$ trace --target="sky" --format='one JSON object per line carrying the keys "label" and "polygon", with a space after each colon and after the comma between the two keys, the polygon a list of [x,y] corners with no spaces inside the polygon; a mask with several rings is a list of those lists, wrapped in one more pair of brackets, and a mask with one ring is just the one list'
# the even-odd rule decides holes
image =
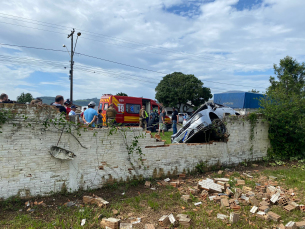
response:
{"label": "sky", "polygon": [[[66,37],[75,27],[74,46],[77,39],[74,58],[74,99],[98,98],[104,94],[126,93],[131,96],[155,99],[155,88],[165,75],[174,72],[182,72],[186,74],[193,74],[203,82],[205,87],[211,88],[212,94],[235,90],[246,91],[253,89],[264,92],[269,85],[269,77],[274,74],[273,65],[288,55],[300,62],[304,62],[305,35],[303,10],[305,6],[305,0],[155,0],[151,1],[135,0],[114,0],[110,1],[102,0],[12,0],[0,2],[0,80],[0,93],[7,93],[13,101],[21,92],[30,93],[35,97],[63,95],[66,99],[70,97],[70,83],[69,78],[71,39]],[[77,38],[78,32],[82,35]]]}

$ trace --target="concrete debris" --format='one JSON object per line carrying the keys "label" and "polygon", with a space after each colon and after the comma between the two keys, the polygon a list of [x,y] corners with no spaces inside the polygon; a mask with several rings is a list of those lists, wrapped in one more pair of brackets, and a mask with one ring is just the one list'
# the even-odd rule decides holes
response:
{"label": "concrete debris", "polygon": [[202,202],[198,202],[193,204],[196,206],[198,206],[202,204]]}
{"label": "concrete debris", "polygon": [[168,178],[164,179],[165,182],[169,182],[170,180],[170,178]]}
{"label": "concrete debris", "polygon": [[86,222],[86,219],[82,219],[81,224],[81,226],[84,226]]}
{"label": "concrete debris", "polygon": [[71,207],[75,205],[76,203],[73,201],[71,201],[64,204],[66,207]]}
{"label": "concrete debris", "polygon": [[177,227],[179,223],[178,222],[174,216],[173,214],[170,214],[168,217],[171,224],[172,225],[175,227]]}
{"label": "concrete debris", "polygon": [[274,180],[276,180],[278,178],[274,176],[269,176],[269,179]]}
{"label": "concrete debris", "polygon": [[260,205],[259,210],[265,212],[266,213],[270,210],[268,206],[264,205],[262,206],[261,207]]}
{"label": "concrete debris", "polygon": [[215,183],[214,182],[212,179],[208,179],[208,177],[206,180],[202,180],[198,182],[198,187],[201,189],[208,190],[206,191],[212,192],[216,192],[221,193],[223,189],[223,186],[220,185]]}
{"label": "concrete debris", "polygon": [[217,197],[215,196],[209,196],[210,201],[211,201],[215,200],[213,199]]}
{"label": "concrete debris", "polygon": [[132,224],[130,223],[120,223],[120,229],[132,229]]}
{"label": "concrete debris", "polygon": [[247,176],[248,178],[252,178],[254,177],[246,173],[243,173],[243,175]]}
{"label": "concrete debris", "polygon": [[257,217],[261,218],[262,219],[267,220],[268,219],[268,215],[264,212],[260,211],[256,213]]}
{"label": "concrete debris", "polygon": [[270,200],[272,203],[276,203],[279,199],[280,195],[280,192],[276,192],[278,193],[273,194]]}
{"label": "concrete debris", "polygon": [[217,218],[223,220],[227,219],[228,217],[228,216],[223,214],[217,213]]}
{"label": "concrete debris", "polygon": [[245,185],[245,180],[237,180],[237,185]]}
{"label": "concrete debris", "polygon": [[216,182],[219,181],[224,182],[228,182],[231,180],[227,178],[214,178],[215,183]]}
{"label": "concrete debris", "polygon": [[253,206],[250,211],[251,213],[255,214],[257,212],[258,208],[259,207]]}
{"label": "concrete debris", "polygon": [[228,199],[223,198],[225,199],[221,199],[221,208],[229,208],[229,204]]}
{"label": "concrete debris", "polygon": [[232,212],[231,211],[230,216],[229,222],[233,224],[238,222],[239,220],[239,218],[240,214]]}
{"label": "concrete debris", "polygon": [[183,214],[178,214],[177,217],[178,222],[179,220],[179,224],[187,228],[191,227],[190,226],[191,220],[188,216],[189,215]]}
{"label": "concrete debris", "polygon": [[289,222],[285,225],[285,228],[288,229],[296,229],[299,227],[297,227],[295,222],[291,221]]}
{"label": "concrete debris", "polygon": [[132,223],[130,224],[137,224],[141,222],[141,218],[134,218],[133,219],[132,218],[130,222]]}

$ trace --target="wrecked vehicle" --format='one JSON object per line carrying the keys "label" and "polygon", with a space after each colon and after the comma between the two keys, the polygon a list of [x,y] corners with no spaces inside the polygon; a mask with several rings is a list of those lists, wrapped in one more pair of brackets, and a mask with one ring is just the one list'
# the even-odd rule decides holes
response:
{"label": "wrecked vehicle", "polygon": [[226,127],[222,120],[225,115],[238,115],[240,114],[233,109],[216,103],[208,102],[203,105],[198,109],[194,113],[181,129],[174,135],[171,136],[172,143],[202,143],[207,142],[211,140],[220,140],[224,138],[226,133]]}

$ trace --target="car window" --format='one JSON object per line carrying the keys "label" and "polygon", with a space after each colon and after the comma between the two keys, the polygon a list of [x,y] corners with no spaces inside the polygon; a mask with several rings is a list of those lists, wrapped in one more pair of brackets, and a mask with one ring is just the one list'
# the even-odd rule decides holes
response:
{"label": "car window", "polygon": [[104,106],[104,110],[107,110],[108,108],[108,103],[105,103]]}
{"label": "car window", "polygon": [[103,103],[100,103],[99,109],[102,109],[103,107]]}
{"label": "car window", "polygon": [[136,104],[126,104],[126,112],[129,113],[136,113],[138,114],[140,112],[141,106],[142,105]]}

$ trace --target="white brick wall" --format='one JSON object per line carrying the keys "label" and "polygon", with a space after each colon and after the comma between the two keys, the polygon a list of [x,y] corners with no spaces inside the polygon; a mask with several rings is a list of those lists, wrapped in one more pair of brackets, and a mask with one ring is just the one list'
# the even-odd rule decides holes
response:
{"label": "white brick wall", "polygon": [[[131,156],[131,160],[135,166],[134,170],[128,159],[128,154],[122,136],[119,132],[108,136],[109,131],[107,128],[91,130],[82,133],[78,139],[87,149],[81,147],[72,135],[64,132],[58,146],[74,152],[77,157],[69,161],[57,159],[50,155],[49,151],[50,147],[57,144],[61,132],[53,127],[46,131],[41,123],[48,117],[54,117],[58,114],[52,107],[48,106],[41,107],[11,104],[0,104],[0,110],[7,109],[19,114],[25,114],[29,118],[25,121],[20,115],[2,126],[0,137],[0,198],[6,198],[16,195],[23,197],[39,195],[47,195],[48,193],[61,191],[64,186],[70,191],[74,191],[80,188],[87,189],[99,188],[112,179],[121,180],[126,180],[135,176],[141,176],[148,177],[179,173],[193,169],[199,161],[205,161],[211,165],[216,163],[227,164],[232,164],[265,156],[269,146],[268,133],[268,125],[261,120],[258,121],[254,131],[254,139],[250,142],[250,125],[248,121],[244,121],[243,117],[227,119],[227,128],[230,135],[228,142],[215,142],[211,144],[176,144],[165,146],[163,142],[156,142],[147,132],[144,139],[140,139],[139,144],[144,154],[143,158],[145,167],[138,162],[138,155]],[[129,144],[135,135],[143,133],[138,127],[125,130]],[[97,136],[92,136],[95,130]],[[249,151],[253,144],[253,151]],[[33,124],[30,128],[27,123]]]}

